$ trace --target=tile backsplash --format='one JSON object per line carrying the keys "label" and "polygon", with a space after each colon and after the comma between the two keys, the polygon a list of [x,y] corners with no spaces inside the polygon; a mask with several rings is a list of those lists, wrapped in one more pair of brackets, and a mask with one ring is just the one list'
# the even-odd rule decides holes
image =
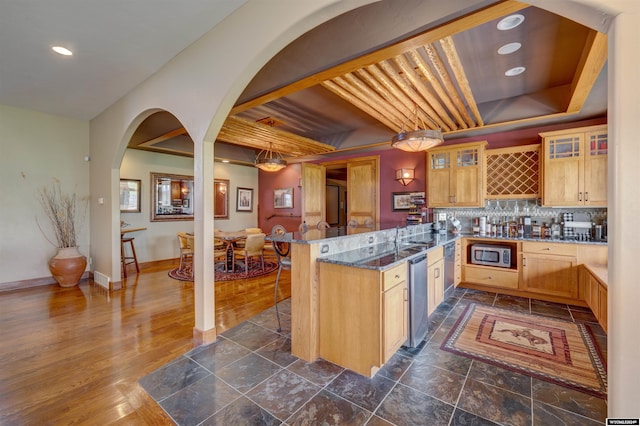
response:
{"label": "tile backsplash", "polygon": [[[498,200],[498,205],[495,200],[488,200],[486,208],[444,208],[434,209],[434,213],[446,213],[448,218],[452,216],[456,217],[461,223],[463,233],[471,233],[473,225],[474,218],[487,217],[487,222],[507,220],[520,217],[531,216],[533,224],[551,223],[554,217],[558,223],[562,222],[565,213],[572,213],[577,216],[586,217],[588,221],[597,225],[601,225],[607,221],[607,208],[571,208],[567,207],[557,208],[544,207],[540,206],[539,200]],[[452,229],[451,222],[448,220],[448,230]]]}

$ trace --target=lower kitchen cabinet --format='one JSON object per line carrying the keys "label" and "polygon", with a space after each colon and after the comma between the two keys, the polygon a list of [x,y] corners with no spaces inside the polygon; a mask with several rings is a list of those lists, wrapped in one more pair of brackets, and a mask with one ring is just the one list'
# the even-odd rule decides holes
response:
{"label": "lower kitchen cabinet", "polygon": [[428,268],[427,272],[428,294],[428,315],[431,315],[444,299],[444,266],[443,247],[438,247],[428,252],[427,256]]}
{"label": "lower kitchen cabinet", "polygon": [[543,295],[579,300],[577,263],[577,251],[574,244],[534,242],[522,242],[522,261],[520,290]]}
{"label": "lower kitchen cabinet", "polygon": [[454,286],[457,287],[462,280],[462,244],[459,238],[455,243],[455,251],[454,274]]}
{"label": "lower kitchen cabinet", "polygon": [[493,287],[517,290],[519,278],[517,270],[505,269],[496,267],[484,266],[465,265],[464,270],[464,280],[470,282]]}
{"label": "lower kitchen cabinet", "polygon": [[[407,339],[408,328],[407,295],[407,287],[406,276],[401,279],[396,278],[393,282],[393,286],[386,287],[386,273],[385,275],[385,289],[383,293],[382,328],[383,356],[382,361],[383,363],[389,360]],[[396,276],[397,267],[391,271],[395,278]]]}
{"label": "lower kitchen cabinet", "polygon": [[486,286],[494,288],[501,288],[509,290],[518,290],[519,275],[517,265],[517,254],[519,250],[519,244],[515,242],[500,241],[499,245],[511,248],[512,266],[508,268],[480,265],[471,263],[471,247],[475,244],[496,244],[494,239],[470,238],[465,238],[462,244],[461,251],[464,258],[462,262],[462,281],[466,283],[471,283],[480,286]]}
{"label": "lower kitchen cabinet", "polygon": [[382,365],[394,354],[407,339],[408,304],[407,299],[407,264],[403,263],[382,272],[379,271],[319,262],[319,337],[320,357],[368,377],[373,376]]}
{"label": "lower kitchen cabinet", "polygon": [[581,286],[584,292],[583,296],[585,301],[606,333],[608,324],[607,320],[608,312],[608,288],[606,284],[600,281],[596,275],[592,273],[587,267],[581,265],[580,276]]}

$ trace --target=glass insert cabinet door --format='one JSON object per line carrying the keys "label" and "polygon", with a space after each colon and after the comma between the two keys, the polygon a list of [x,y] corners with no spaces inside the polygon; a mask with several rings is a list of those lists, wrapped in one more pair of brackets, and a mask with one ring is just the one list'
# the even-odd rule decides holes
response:
{"label": "glass insert cabinet door", "polygon": [[194,181],[192,176],[168,174],[162,173],[151,173],[151,221],[168,221],[193,220],[194,216],[193,203],[193,195]]}

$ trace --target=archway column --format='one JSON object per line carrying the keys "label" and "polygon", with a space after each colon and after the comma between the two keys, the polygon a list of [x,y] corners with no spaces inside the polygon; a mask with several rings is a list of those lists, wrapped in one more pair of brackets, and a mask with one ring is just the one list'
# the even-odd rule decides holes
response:
{"label": "archway column", "polygon": [[640,198],[638,188],[640,180],[640,144],[638,140],[638,121],[640,117],[640,85],[637,80],[640,75],[640,56],[637,45],[640,38],[640,4],[635,2],[626,2],[627,10],[615,17],[609,36],[609,83],[608,87],[609,155],[609,174],[608,187],[609,201],[608,220],[609,250],[608,334],[608,371],[609,381],[608,400],[610,417],[638,418],[640,414],[638,403],[640,399],[640,364],[637,360],[640,346],[640,310],[637,305],[640,300],[640,286],[638,278],[638,254],[640,250],[640,229],[638,222],[640,215]]}
{"label": "archway column", "polygon": [[198,142],[194,141],[194,203],[195,207],[194,228],[195,239],[194,256],[194,304],[195,322],[193,335],[196,342],[205,344],[215,341],[217,336],[215,316],[214,266],[213,259],[214,252],[213,245],[214,226],[213,217],[214,145],[214,141],[206,141]]}

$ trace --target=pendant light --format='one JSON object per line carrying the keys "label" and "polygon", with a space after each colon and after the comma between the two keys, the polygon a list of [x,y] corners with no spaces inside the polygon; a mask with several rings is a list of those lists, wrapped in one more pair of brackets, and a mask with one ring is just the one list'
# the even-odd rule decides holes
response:
{"label": "pendant light", "polygon": [[408,131],[404,131],[404,124],[401,132],[393,137],[391,146],[394,148],[409,152],[414,152],[425,151],[443,143],[443,135],[440,129],[430,130],[432,129],[427,129],[421,117],[420,120],[422,128],[418,128],[418,107],[416,103],[415,107],[414,118],[414,130]]}
{"label": "pendant light", "polygon": [[255,163],[255,167],[267,172],[275,172],[281,170],[287,166],[287,163],[282,157],[279,153],[272,151],[272,142],[269,143],[269,148],[263,150],[257,155]]}

